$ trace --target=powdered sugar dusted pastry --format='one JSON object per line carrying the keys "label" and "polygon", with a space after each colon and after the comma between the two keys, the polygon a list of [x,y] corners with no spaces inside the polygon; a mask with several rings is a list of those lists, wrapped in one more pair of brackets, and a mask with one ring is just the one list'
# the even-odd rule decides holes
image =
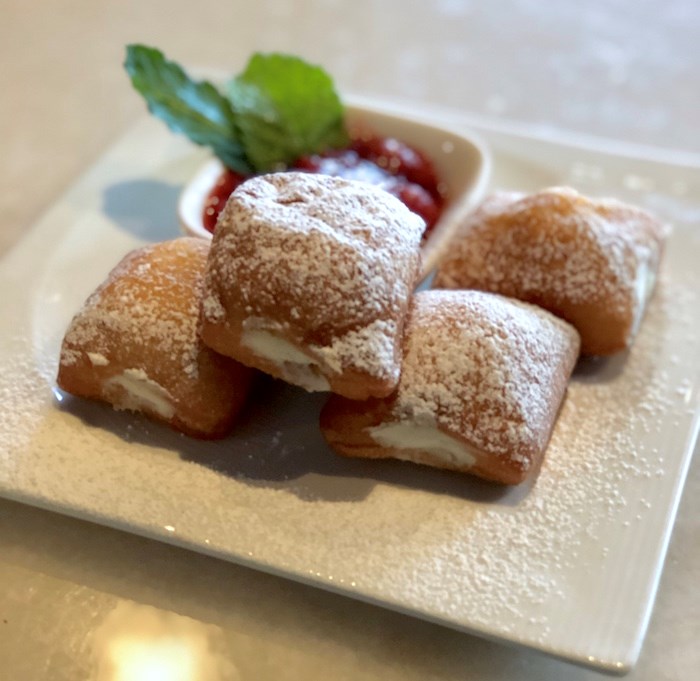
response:
{"label": "powdered sugar dusted pastry", "polygon": [[424,223],[393,196],[368,184],[322,175],[290,172],[256,177],[245,182],[232,194],[217,224],[209,258],[202,309],[202,337],[205,343],[219,352],[308,390],[330,390],[354,399],[388,395],[397,384],[400,370],[400,340],[409,298],[419,273],[419,249]]}
{"label": "powdered sugar dusted pastry", "polygon": [[388,398],[355,402],[333,395],[321,413],[321,429],[327,441],[337,452],[349,456],[404,459],[433,466],[465,472],[502,483],[518,484],[540,463],[579,351],[579,336],[572,326],[539,308],[494,294],[472,291],[421,291],[414,296],[406,328],[403,370],[397,391]]}
{"label": "powdered sugar dusted pastry", "polygon": [[73,394],[108,402],[118,409],[140,411],[185,433],[201,437],[217,437],[229,430],[247,395],[253,374],[252,370],[228,358],[219,355],[202,344],[197,333],[199,310],[208,245],[204,240],[185,237],[176,240],[144,247],[127,255],[109,275],[105,282],[93,293],[73,319],[63,341],[58,374],[58,386]]}
{"label": "powdered sugar dusted pastry", "polygon": [[583,354],[608,355],[628,347],[632,342],[653,289],[667,230],[657,219],[641,209],[610,199],[592,200],[569,188],[551,188],[532,195],[501,193],[490,197],[468,220],[439,265],[433,286],[439,288],[471,288],[495,292],[539,305],[573,324],[580,333]]}

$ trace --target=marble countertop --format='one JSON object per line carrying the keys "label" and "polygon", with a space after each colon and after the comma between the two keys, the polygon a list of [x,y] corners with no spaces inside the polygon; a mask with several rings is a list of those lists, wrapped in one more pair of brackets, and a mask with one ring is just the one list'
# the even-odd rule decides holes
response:
{"label": "marble countertop", "polygon": [[[430,3],[404,3],[397,0],[267,0],[233,3],[117,0],[57,0],[39,9],[15,0],[0,0],[0,131],[3,141],[0,169],[0,254],[7,252],[58,197],[124,131],[144,113],[141,100],[133,94],[121,67],[126,42],[154,43],[182,63],[235,71],[255,49],[294,52],[326,66],[343,90],[446,107],[554,130],[570,130],[638,144],[678,150],[700,159],[700,49],[700,10],[693,0],[559,2],[440,0]],[[165,657],[178,661],[177,635],[187,636],[198,657],[198,672],[187,675],[176,663],[167,680],[290,679],[474,679],[493,681],[565,679],[592,681],[602,675],[533,653],[514,649],[180,549],[0,499],[0,667],[7,679],[87,679],[98,681],[150,678],[136,673],[119,676],[111,662],[117,633],[159,637]],[[647,638],[638,664],[628,677],[637,681],[690,679],[700,664],[700,541],[700,468],[696,459],[691,466]]]}

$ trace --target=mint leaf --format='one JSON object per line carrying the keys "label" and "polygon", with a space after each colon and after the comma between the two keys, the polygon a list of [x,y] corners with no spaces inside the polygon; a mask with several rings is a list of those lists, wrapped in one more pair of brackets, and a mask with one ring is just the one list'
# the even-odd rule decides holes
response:
{"label": "mint leaf", "polygon": [[194,143],[210,147],[218,158],[229,168],[243,174],[250,174],[253,169],[239,137],[235,116],[230,103],[212,84],[205,81],[198,82],[191,79],[179,65],[166,59],[160,50],[141,45],[128,45],[124,66],[136,90],[144,97],[151,113],[160,118],[175,132],[184,134]]}
{"label": "mint leaf", "polygon": [[290,55],[257,53],[251,58],[242,74],[228,84],[227,93],[236,116],[236,123],[249,159],[257,171],[270,171],[289,164],[301,156],[330,148],[346,146],[348,138],[344,125],[344,110],[330,77],[322,68],[308,64],[301,59]]}

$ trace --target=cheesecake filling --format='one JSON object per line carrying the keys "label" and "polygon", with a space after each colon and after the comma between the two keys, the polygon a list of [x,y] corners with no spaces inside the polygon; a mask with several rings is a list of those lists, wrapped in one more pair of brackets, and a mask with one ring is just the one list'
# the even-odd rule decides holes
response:
{"label": "cheesecake filling", "polygon": [[640,264],[637,270],[637,274],[634,287],[635,307],[635,313],[630,333],[630,338],[635,338],[645,312],[646,306],[653,292],[656,281],[656,273],[655,269],[651,267],[648,260],[644,260]]}
{"label": "cheesecake filling", "polygon": [[141,369],[127,369],[121,374],[110,378],[105,384],[105,394],[112,396],[115,408],[136,411],[151,411],[166,419],[172,418],[175,412],[175,407],[172,402],[172,398],[166,389],[151,378]]}
{"label": "cheesecake filling", "polygon": [[473,466],[476,462],[476,457],[473,450],[433,426],[420,425],[397,422],[378,426],[368,429],[368,433],[377,444],[398,450],[395,454],[396,458],[411,460],[412,452],[422,451],[461,467]]}
{"label": "cheesecake filling", "polygon": [[320,365],[290,342],[267,330],[256,328],[248,328],[243,331],[241,338],[241,343],[257,355],[274,363],[279,369],[284,379],[309,391],[328,391],[330,386],[327,380],[320,372]]}

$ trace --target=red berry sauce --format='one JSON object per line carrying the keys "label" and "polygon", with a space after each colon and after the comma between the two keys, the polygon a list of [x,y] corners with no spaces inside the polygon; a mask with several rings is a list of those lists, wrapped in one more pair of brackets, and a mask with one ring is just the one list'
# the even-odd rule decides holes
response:
{"label": "red berry sauce", "polygon": [[209,232],[213,233],[220,213],[223,209],[231,193],[243,182],[247,179],[246,176],[226,168],[208,195],[204,205],[203,220],[203,225]]}
{"label": "red berry sauce", "polygon": [[[408,208],[422,217],[426,224],[425,237],[439,219],[445,200],[444,192],[431,161],[421,152],[393,138],[387,138],[365,133],[353,136],[348,148],[302,157],[292,165],[293,169],[336,176],[368,182],[380,186],[400,199]],[[203,218],[205,228],[213,233],[219,215],[231,193],[248,178],[227,168],[220,177],[206,200]]]}

